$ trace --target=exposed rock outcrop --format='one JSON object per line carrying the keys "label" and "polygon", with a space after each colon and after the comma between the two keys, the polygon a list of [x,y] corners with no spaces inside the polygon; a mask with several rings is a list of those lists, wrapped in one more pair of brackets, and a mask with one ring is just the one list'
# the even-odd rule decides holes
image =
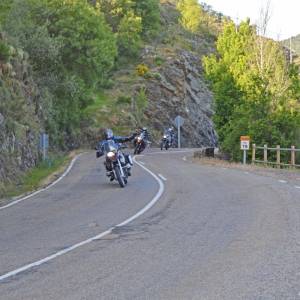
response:
{"label": "exposed rock outcrop", "polygon": [[156,129],[162,129],[173,123],[174,118],[178,115],[182,116],[185,120],[182,130],[182,142],[183,146],[197,147],[202,146],[217,146],[217,137],[212,120],[213,111],[212,106],[212,94],[208,88],[203,78],[203,72],[201,62],[199,56],[191,52],[183,50],[178,50],[176,54],[167,58],[165,64],[156,70],[160,75],[146,81],[147,93],[149,101],[149,106],[146,113]]}
{"label": "exposed rock outcrop", "polygon": [[4,186],[10,181],[15,182],[21,173],[31,168],[37,163],[38,157],[38,144],[39,132],[43,129],[39,115],[41,112],[39,91],[30,76],[31,70],[23,51],[10,47],[10,56],[8,60],[0,62],[0,199]]}

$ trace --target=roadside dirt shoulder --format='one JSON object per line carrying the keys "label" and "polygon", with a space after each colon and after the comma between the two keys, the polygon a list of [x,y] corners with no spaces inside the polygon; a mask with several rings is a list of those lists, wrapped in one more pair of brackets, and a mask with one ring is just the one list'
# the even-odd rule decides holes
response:
{"label": "roadside dirt shoulder", "polygon": [[258,175],[272,177],[292,181],[298,182],[300,185],[300,169],[286,169],[288,168],[283,169],[266,167],[262,165],[253,164],[242,165],[244,164],[238,163],[230,162],[214,158],[193,158],[193,162],[204,165],[211,165],[211,166],[227,168],[242,170],[248,172],[254,173]]}

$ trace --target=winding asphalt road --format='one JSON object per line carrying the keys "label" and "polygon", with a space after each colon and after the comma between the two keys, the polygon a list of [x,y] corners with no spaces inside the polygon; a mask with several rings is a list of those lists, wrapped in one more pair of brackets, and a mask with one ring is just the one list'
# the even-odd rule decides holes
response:
{"label": "winding asphalt road", "polygon": [[191,152],[157,152],[153,151],[137,158],[140,165],[136,165],[127,187],[121,190],[116,183],[108,183],[103,166],[91,153],[83,154],[76,162],[68,175],[51,188],[12,206],[0,210],[0,300],[15,299],[229,299],[300,299],[300,190],[292,184],[238,170],[199,165],[190,161]]}

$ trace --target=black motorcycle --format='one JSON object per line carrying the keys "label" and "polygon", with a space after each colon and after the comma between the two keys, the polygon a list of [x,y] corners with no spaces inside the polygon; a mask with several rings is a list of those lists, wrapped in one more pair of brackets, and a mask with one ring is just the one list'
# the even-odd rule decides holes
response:
{"label": "black motorcycle", "polygon": [[167,150],[172,146],[172,138],[170,134],[166,132],[166,134],[165,132],[161,141],[160,146],[160,147],[162,151],[164,148]]}
{"label": "black motorcycle", "polygon": [[146,135],[144,131],[139,134],[139,135],[135,137],[134,143],[135,147],[134,152],[135,155],[140,154],[146,147],[147,142],[146,139]]}
{"label": "black motorcycle", "polygon": [[123,189],[125,187],[128,181],[128,177],[130,174],[130,168],[132,164],[131,158],[129,155],[125,156],[121,150],[122,146],[114,141],[113,140],[103,141],[102,148],[103,152],[104,150],[105,158],[105,163],[107,171],[107,175],[112,180],[110,181],[117,180],[119,184]]}

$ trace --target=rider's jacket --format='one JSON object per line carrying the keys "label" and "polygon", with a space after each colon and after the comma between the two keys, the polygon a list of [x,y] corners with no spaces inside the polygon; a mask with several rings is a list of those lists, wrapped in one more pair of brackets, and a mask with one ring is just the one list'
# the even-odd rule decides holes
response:
{"label": "rider's jacket", "polygon": [[107,141],[111,140],[115,142],[116,144],[120,144],[133,140],[135,138],[135,134],[132,135],[127,137],[117,136],[112,137],[111,139],[99,141],[97,147],[96,146],[97,153],[97,157],[99,157],[103,155],[104,153],[104,145]]}

